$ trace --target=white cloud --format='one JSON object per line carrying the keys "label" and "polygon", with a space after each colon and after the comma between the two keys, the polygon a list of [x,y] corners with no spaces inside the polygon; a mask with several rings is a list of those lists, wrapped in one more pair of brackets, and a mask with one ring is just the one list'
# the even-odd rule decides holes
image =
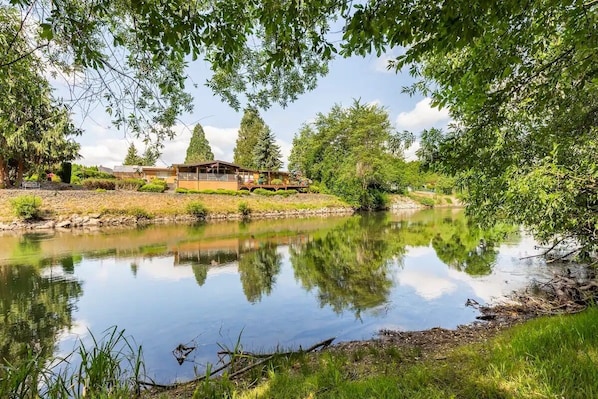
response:
{"label": "white cloud", "polygon": [[450,117],[448,109],[431,108],[431,98],[425,98],[416,104],[415,108],[408,112],[401,112],[396,119],[397,130],[407,130],[415,132],[419,132],[420,130],[435,127],[441,128],[446,126],[450,122]]}
{"label": "white cloud", "polygon": [[376,58],[372,66],[374,71],[381,73],[396,74],[396,70],[394,68],[388,69],[389,62],[395,59],[400,55],[404,54],[405,50],[403,47],[399,47],[381,55],[381,56]]}
{"label": "white cloud", "polygon": [[422,271],[409,267],[401,271],[398,276],[398,279],[401,285],[413,288],[419,296],[427,300],[431,300],[453,292],[457,289],[457,285],[449,278],[437,275],[433,275],[430,271]]}

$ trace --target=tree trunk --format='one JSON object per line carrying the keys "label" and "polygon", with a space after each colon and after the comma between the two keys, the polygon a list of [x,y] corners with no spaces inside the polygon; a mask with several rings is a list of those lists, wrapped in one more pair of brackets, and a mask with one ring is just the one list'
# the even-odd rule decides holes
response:
{"label": "tree trunk", "polygon": [[23,159],[19,159],[18,162],[17,169],[17,173],[15,185],[16,187],[20,187],[23,180],[24,168],[24,163]]}
{"label": "tree trunk", "polygon": [[4,157],[0,156],[0,188],[7,188],[10,186],[9,175],[8,166],[7,162]]}

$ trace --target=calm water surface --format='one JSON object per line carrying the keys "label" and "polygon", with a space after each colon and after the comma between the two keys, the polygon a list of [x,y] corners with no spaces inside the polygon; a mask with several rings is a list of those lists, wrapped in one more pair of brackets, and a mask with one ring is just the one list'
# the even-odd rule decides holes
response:
{"label": "calm water surface", "polygon": [[[207,362],[216,362],[219,345],[233,346],[239,337],[245,350],[305,347],[329,337],[345,340],[370,338],[381,329],[419,330],[438,326],[449,328],[475,320],[476,311],[463,305],[468,298],[487,303],[529,283],[530,279],[547,277],[553,272],[539,260],[519,258],[536,253],[532,239],[511,229],[477,230],[468,228],[461,210],[438,210],[401,214],[382,214],[335,218],[293,219],[184,226],[152,226],[140,229],[91,232],[0,235],[0,357],[14,362],[30,347],[48,356],[70,352],[80,339],[89,343],[91,331],[95,336],[116,325],[142,345],[148,373],[159,382],[189,379],[202,370]],[[180,344],[198,347],[180,366],[172,352]]]}

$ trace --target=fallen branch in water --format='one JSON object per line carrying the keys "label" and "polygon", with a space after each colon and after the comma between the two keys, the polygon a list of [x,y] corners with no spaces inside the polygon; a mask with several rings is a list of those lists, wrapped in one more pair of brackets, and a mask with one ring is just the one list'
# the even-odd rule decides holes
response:
{"label": "fallen branch in water", "polygon": [[[228,375],[228,378],[234,378],[254,368],[271,360],[276,356],[289,356],[297,354],[312,352],[319,348],[326,348],[334,341],[335,337],[333,337],[313,345],[305,350],[301,349],[301,348],[297,351],[283,352],[267,354],[263,355],[251,354],[254,358],[262,357],[264,358]],[[230,366],[234,362],[230,361],[218,368],[192,380],[184,382],[169,384],[158,384],[152,381],[144,381],[138,380],[137,384],[153,388],[164,390],[168,390],[203,381],[210,378],[216,374]],[[223,351],[217,353],[221,355],[239,356],[248,355],[248,353],[238,352]]]}

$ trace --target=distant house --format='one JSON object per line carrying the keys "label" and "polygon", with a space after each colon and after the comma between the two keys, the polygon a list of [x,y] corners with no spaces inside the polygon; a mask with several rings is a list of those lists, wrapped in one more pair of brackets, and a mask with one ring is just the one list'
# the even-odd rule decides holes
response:
{"label": "distant house", "polygon": [[142,166],[134,165],[119,165],[114,167],[113,173],[117,178],[122,179],[136,178],[137,179],[143,179],[149,182],[154,178],[158,178],[164,180],[170,184],[174,184],[176,175],[175,170],[171,167]]}
{"label": "distant house", "polygon": [[248,169],[235,164],[223,161],[215,160],[211,161],[189,164],[178,164],[172,165],[175,171],[177,187],[192,190],[221,189],[237,190],[244,189],[251,191],[256,188],[274,189],[299,189],[308,187],[306,182],[293,181],[290,173],[279,171],[264,171]]}

